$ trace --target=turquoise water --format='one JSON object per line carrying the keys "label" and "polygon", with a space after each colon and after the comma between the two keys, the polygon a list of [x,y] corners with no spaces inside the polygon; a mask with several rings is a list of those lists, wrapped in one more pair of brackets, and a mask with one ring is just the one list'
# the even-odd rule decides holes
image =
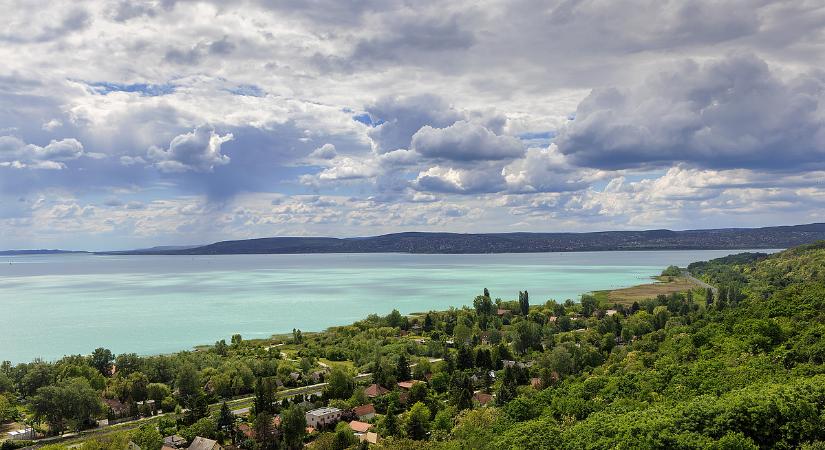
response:
{"label": "turquoise water", "polygon": [[576,298],[587,291],[628,286],[644,282],[670,264],[682,265],[732,253],[728,251],[640,251],[632,252],[608,252],[470,255],[354,254],[193,256],[100,256],[83,254],[5,257],[0,262],[0,360],[23,362],[38,357],[51,360],[66,354],[88,353],[102,345],[117,353],[155,354],[178,351],[240,333],[246,338],[259,338],[296,329],[321,330],[330,326],[351,323],[372,313],[385,314],[394,309],[407,313],[472,304],[473,298],[487,286],[494,298],[514,299],[519,290],[529,290],[532,304],[550,299]]}

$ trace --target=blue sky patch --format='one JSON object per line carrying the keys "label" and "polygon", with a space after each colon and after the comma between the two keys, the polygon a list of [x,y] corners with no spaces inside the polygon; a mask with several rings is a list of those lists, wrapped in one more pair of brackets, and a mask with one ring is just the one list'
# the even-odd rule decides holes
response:
{"label": "blue sky patch", "polygon": [[105,82],[94,82],[92,83],[87,83],[96,93],[104,95],[114,92],[125,92],[138,93],[142,96],[159,96],[171,94],[175,91],[175,86],[167,83],[161,84],[139,83],[128,84]]}

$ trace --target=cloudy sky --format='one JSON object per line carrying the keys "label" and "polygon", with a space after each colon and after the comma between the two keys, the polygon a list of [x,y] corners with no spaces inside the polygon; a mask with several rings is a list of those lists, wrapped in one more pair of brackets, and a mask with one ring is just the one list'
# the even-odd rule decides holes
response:
{"label": "cloudy sky", "polygon": [[0,34],[0,248],[115,249],[279,235],[355,236],[413,230],[472,232],[505,231],[571,231],[778,225],[822,221],[825,216],[825,71],[825,5],[819,0],[625,0],[482,0],[445,2],[386,0],[113,1],[109,2],[4,0]]}

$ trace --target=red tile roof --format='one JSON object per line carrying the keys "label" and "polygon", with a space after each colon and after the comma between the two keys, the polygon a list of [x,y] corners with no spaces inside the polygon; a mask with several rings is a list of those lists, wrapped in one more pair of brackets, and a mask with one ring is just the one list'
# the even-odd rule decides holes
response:
{"label": "red tile roof", "polygon": [[377,384],[373,384],[365,389],[365,395],[371,398],[381,396],[389,392],[389,390]]}
{"label": "red tile roof", "polygon": [[371,428],[372,428],[372,424],[367,423],[359,421],[354,420],[349,423],[350,428],[355,432],[361,433],[365,433],[367,431]]}
{"label": "red tile roof", "polygon": [[356,416],[361,417],[370,414],[375,414],[375,409],[373,405],[371,404],[366,404],[368,405],[363,405],[353,408],[353,412],[354,412]]}

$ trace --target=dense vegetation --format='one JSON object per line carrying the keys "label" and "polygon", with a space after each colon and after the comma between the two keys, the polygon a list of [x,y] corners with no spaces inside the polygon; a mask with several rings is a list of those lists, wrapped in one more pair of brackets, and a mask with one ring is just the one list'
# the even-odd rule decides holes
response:
{"label": "dense vegetation", "polygon": [[825,238],[825,223],[803,225],[757,228],[692,230],[680,231],[662,230],[594,232],[586,233],[505,233],[471,234],[413,232],[354,238],[304,237],[280,237],[218,242],[210,245],[187,248],[157,248],[115,253],[140,254],[243,254],[340,253],[501,253],[663,249],[709,249],[786,248]]}
{"label": "dense vegetation", "polygon": [[[473,300],[473,307],[405,316],[397,312],[317,333],[294,333],[264,341],[245,342],[240,336],[199,351],[166,356],[113,355],[103,348],[88,356],[72,356],[53,363],[40,362],[0,367],[0,415],[7,419],[27,419],[49,432],[87,428],[106,415],[100,397],[115,398],[134,409],[137,401],[152,399],[170,414],[135,429],[87,440],[83,448],[122,448],[130,439],[145,448],[158,449],[161,435],[176,433],[189,440],[197,435],[219,439],[242,448],[299,448],[308,441],[316,448],[346,448],[360,445],[345,424],[306,435],[303,409],[324,404],[341,408],[351,420],[353,407],[372,402],[378,414],[372,421],[384,448],[500,449],[505,448],[825,448],[825,242],[792,249],[772,256],[742,254],[689,266],[692,272],[717,288],[663,296],[629,305],[609,305],[587,294],[578,301],[534,303],[526,291],[512,301],[493,300],[486,290]],[[326,380],[321,397],[283,399],[293,388]],[[236,419],[222,400],[250,395],[252,408],[248,416]],[[363,388],[373,382],[390,389],[387,393],[368,400]],[[422,380],[408,389],[398,388],[397,381]],[[272,418],[280,413],[280,425],[273,425]]]}

